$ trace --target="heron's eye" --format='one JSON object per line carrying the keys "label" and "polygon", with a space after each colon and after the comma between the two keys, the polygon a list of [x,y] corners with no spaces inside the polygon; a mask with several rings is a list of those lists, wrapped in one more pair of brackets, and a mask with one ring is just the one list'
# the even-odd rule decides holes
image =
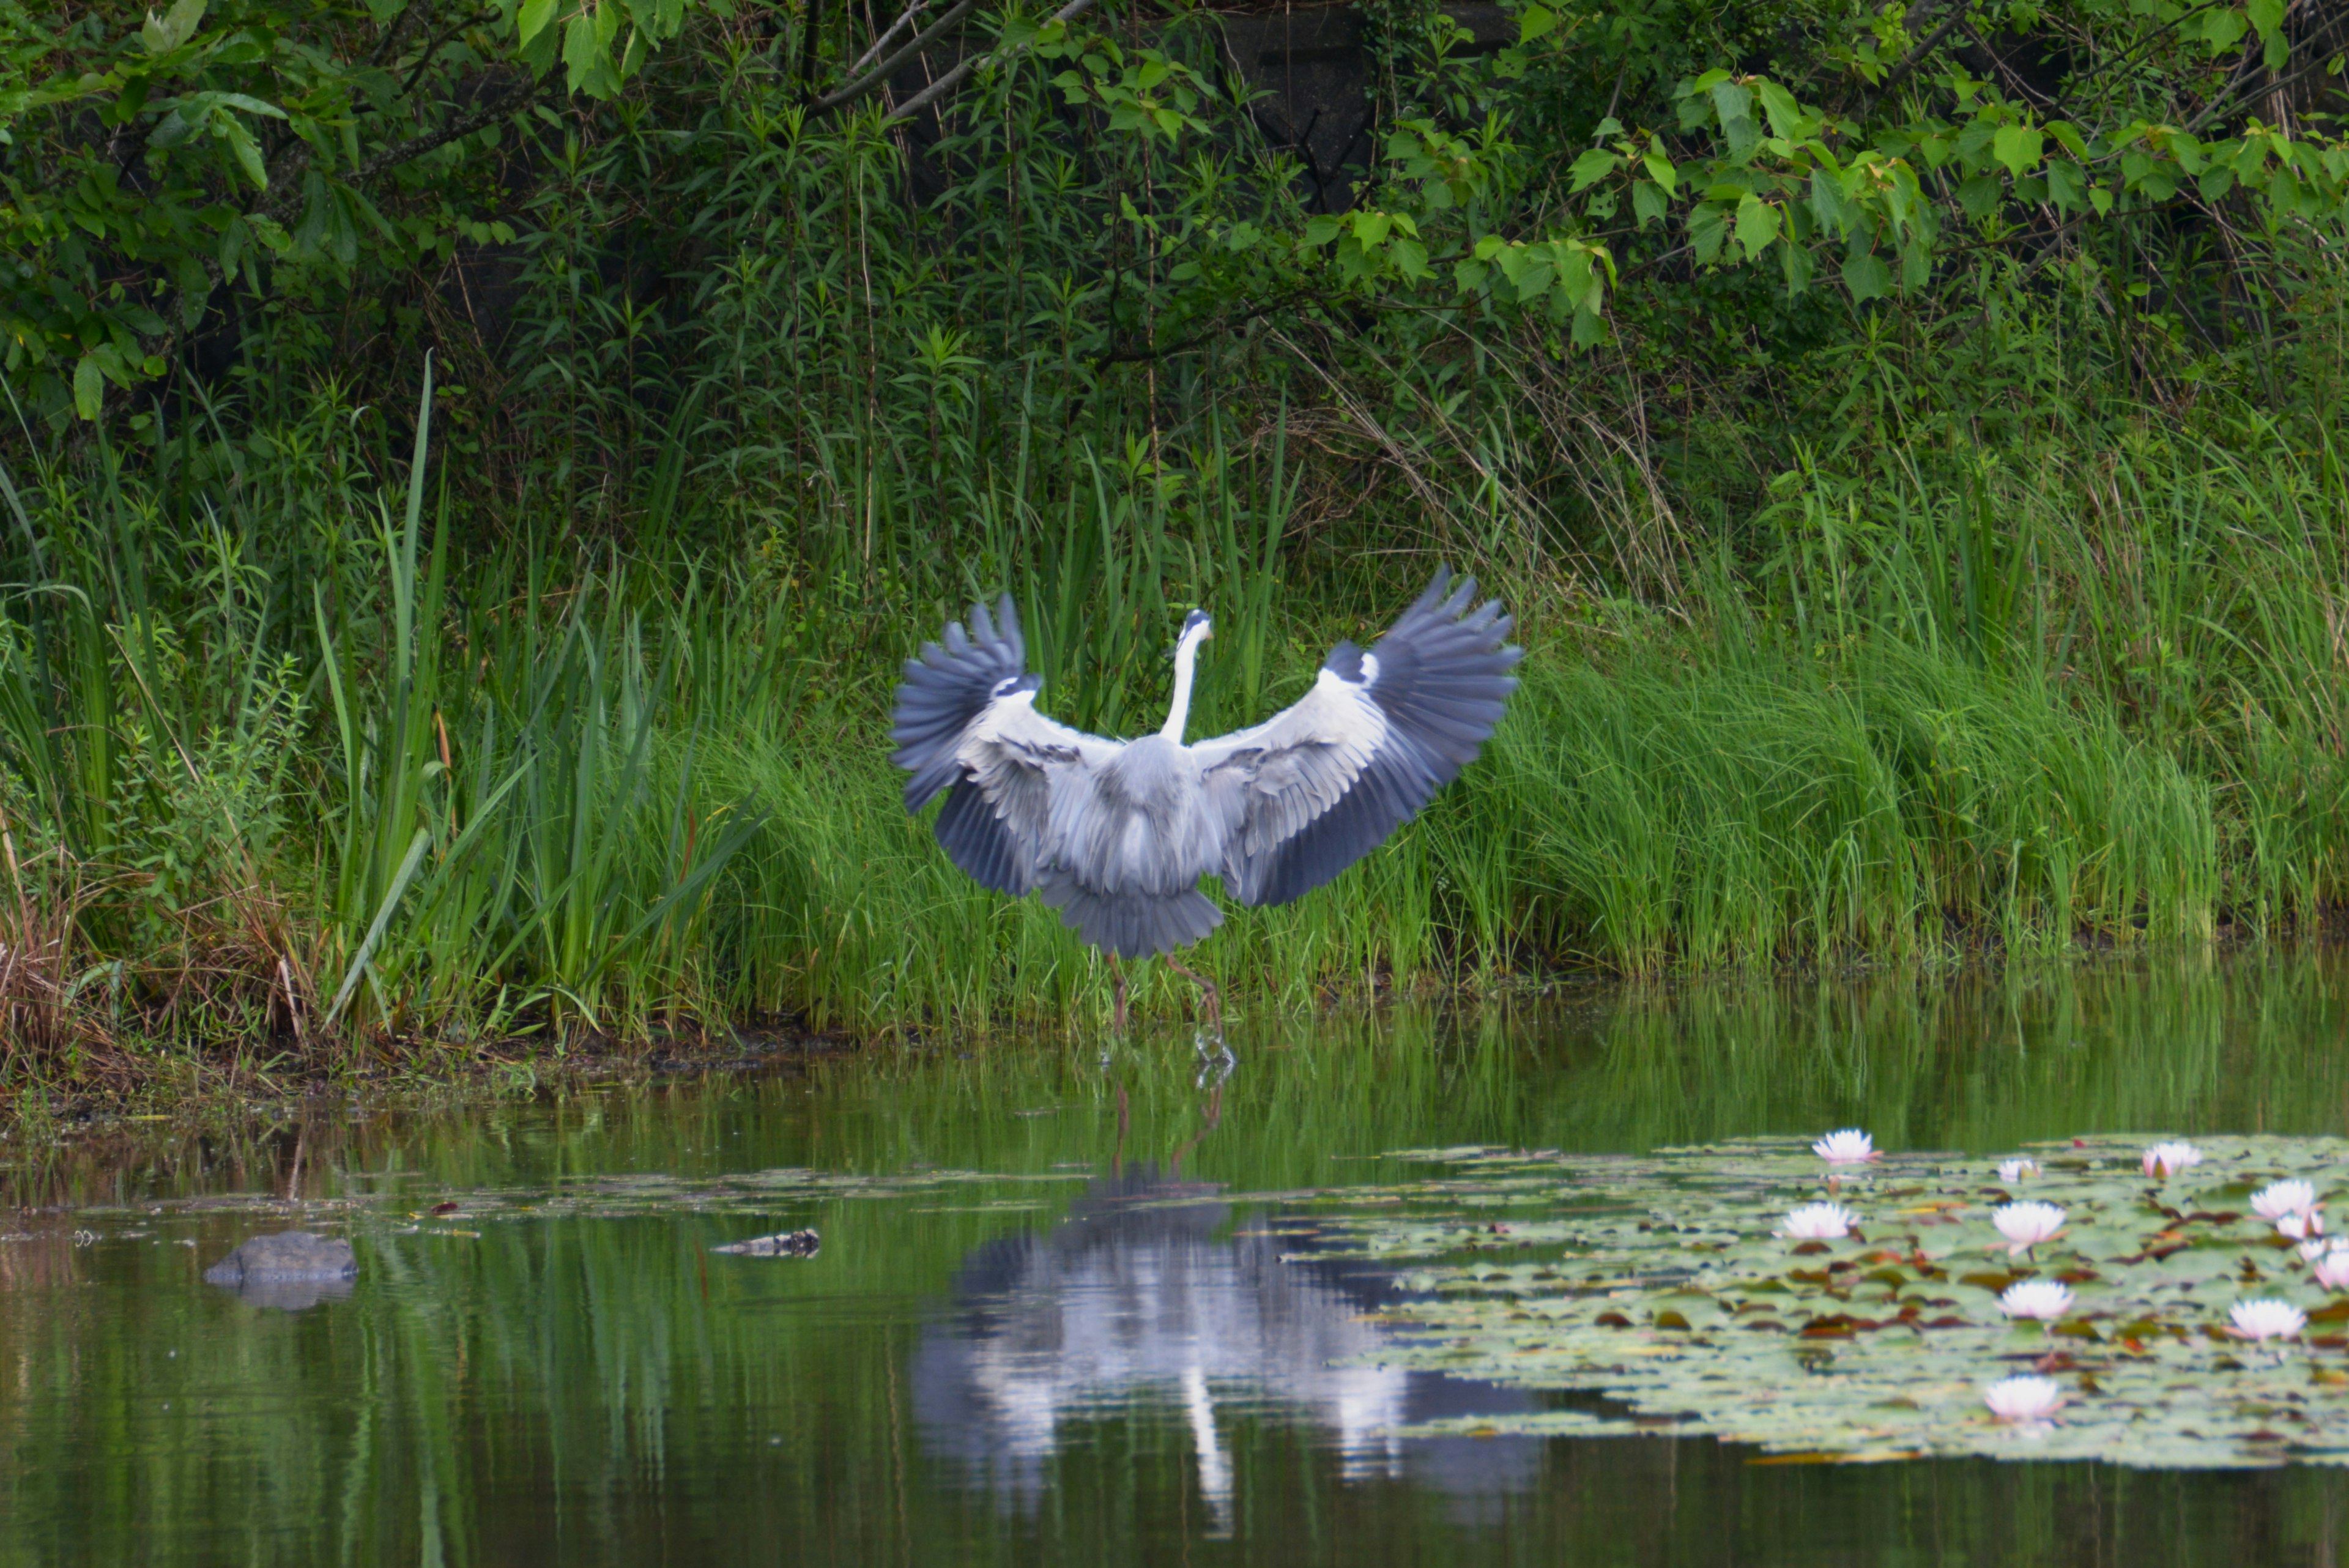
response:
{"label": "heron's eye", "polygon": [[992,695],[997,698],[1005,697],[1014,692],[1019,685],[1018,678],[1009,678],[999,682],[993,689]]}

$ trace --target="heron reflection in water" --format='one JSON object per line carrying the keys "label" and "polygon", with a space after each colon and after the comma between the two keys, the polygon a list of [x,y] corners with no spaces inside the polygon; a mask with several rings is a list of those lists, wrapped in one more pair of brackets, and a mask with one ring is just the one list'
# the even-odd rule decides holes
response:
{"label": "heron reflection in water", "polygon": [[1018,897],[1036,890],[1088,944],[1110,956],[1119,1032],[1128,1012],[1121,959],[1164,954],[1170,968],[1200,986],[1210,1026],[1221,1044],[1221,998],[1216,985],[1173,956],[1214,931],[1224,915],[1198,888],[1202,877],[1218,876],[1227,896],[1247,906],[1284,905],[1324,885],[1381,843],[1475,758],[1501,719],[1522,651],[1506,642],[1512,624],[1495,600],[1472,609],[1474,579],[1454,585],[1446,569],[1371,650],[1338,644],[1303,699],[1260,725],[1191,744],[1185,737],[1199,648],[1214,632],[1206,611],[1192,610],[1177,641],[1172,710],[1158,733],[1129,741],[1087,734],[1041,716],[1015,605],[1006,594],[991,618],[983,604],[905,664],[894,711],[895,764],[911,773],[904,801],[912,813],[945,794],[933,832],[956,865],[986,887]]}
{"label": "heron reflection in water", "polygon": [[1205,1124],[1165,1164],[1113,1165],[1050,1231],[993,1241],[968,1255],[956,1281],[952,1313],[925,1331],[909,1368],[914,1408],[925,1445],[1009,1506],[1028,1510],[1044,1494],[1049,1465],[1076,1424],[1154,1407],[1177,1421],[1189,1443],[1212,1536],[1231,1534],[1239,1501],[1229,1431],[1234,1418],[1274,1417],[1307,1422],[1334,1451],[1340,1480],[1411,1482],[1442,1491],[1463,1521],[1483,1519],[1533,1485],[1541,1459],[1534,1438],[1399,1438],[1398,1428],[1445,1416],[1504,1414],[1533,1408],[1529,1394],[1377,1365],[1381,1331],[1365,1314],[1395,1288],[1392,1272],[1310,1256],[1311,1237],[1252,1224],[1235,1232],[1235,1206],[1220,1185],[1183,1179],[1183,1161],[1220,1116],[1220,1088],[1204,1102]]}

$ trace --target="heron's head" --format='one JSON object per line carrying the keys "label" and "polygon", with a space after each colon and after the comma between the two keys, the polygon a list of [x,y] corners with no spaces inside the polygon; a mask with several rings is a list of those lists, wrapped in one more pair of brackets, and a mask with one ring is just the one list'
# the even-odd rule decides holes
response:
{"label": "heron's head", "polygon": [[1212,622],[1207,612],[1202,608],[1194,608],[1187,616],[1183,627],[1181,636],[1184,639],[1194,639],[1205,640],[1213,637]]}
{"label": "heron's head", "polygon": [[1033,672],[1009,678],[998,682],[992,690],[991,698],[999,700],[1022,694],[1032,695],[1040,690],[1043,677]]}

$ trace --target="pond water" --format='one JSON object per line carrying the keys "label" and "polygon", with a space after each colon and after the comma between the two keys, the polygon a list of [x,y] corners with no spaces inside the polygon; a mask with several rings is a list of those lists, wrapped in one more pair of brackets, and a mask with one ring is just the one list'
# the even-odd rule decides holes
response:
{"label": "pond water", "polygon": [[[2330,1563],[2349,1542],[2349,1471],[2310,1463],[2196,1471],[1975,1459],[1829,1466],[1690,1436],[1512,1436],[1522,1417],[1595,1399],[1381,1363],[1398,1272],[1315,1239],[1395,1202],[1396,1151],[1470,1145],[1598,1154],[1862,1125],[1887,1148],[1994,1152],[2085,1134],[2349,1133],[2349,970],[2334,956],[2254,951],[2224,961],[2168,957],[1983,974],[1599,992],[1524,1006],[1237,1028],[1235,1070],[1204,1078],[1186,1033],[1144,1033],[1107,1058],[1094,1041],[892,1050],[743,1075],[591,1085],[439,1113],[337,1106],[233,1137],[119,1125],[39,1151],[0,1143],[0,1563]],[[295,1226],[349,1238],[360,1268],[348,1288],[247,1298],[202,1276],[243,1239]],[[799,1227],[822,1235],[810,1259],[716,1253],[717,1245]],[[1421,1423],[1485,1416],[1489,1435],[1411,1436]]]}

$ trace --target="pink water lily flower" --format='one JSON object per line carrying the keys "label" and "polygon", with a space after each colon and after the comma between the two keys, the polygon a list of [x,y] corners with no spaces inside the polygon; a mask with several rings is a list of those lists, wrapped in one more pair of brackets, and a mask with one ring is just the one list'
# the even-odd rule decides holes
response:
{"label": "pink water lily flower", "polygon": [[2002,1422],[2034,1423],[2046,1421],[2064,1402],[2060,1385],[2051,1378],[2033,1375],[2020,1375],[2002,1379],[1985,1389],[1984,1401],[1995,1417]]}
{"label": "pink water lily flower", "polygon": [[1775,1233],[1791,1239],[1809,1241],[1838,1240],[1847,1237],[1857,1221],[1857,1215],[1840,1205],[1828,1202],[1817,1202],[1796,1207],[1786,1215],[1784,1230]]}
{"label": "pink water lily flower", "polygon": [[2005,1204],[1994,1210],[1992,1216],[1995,1227],[2009,1243],[2010,1256],[2018,1256],[2060,1232],[2065,1221],[2065,1210],[2052,1204],[2033,1200]]}
{"label": "pink water lily flower", "polygon": [[2280,1234],[2296,1241],[2304,1241],[2311,1238],[2321,1237],[2324,1231],[2320,1206],[2302,1211],[2284,1214],[2274,1221]]}
{"label": "pink water lily flower", "polygon": [[2173,1140],[2158,1143],[2146,1150],[2142,1157],[2142,1167],[2146,1177],[2165,1179],[2181,1172],[2202,1162],[2203,1157],[2200,1151],[2189,1142]]}
{"label": "pink water lily flower", "polygon": [[2237,1337],[2256,1341],[2295,1338],[2306,1325],[2306,1313],[2287,1303],[2271,1297],[2237,1303],[2230,1310],[2231,1333]]}
{"label": "pink water lily flower", "polygon": [[2323,1288],[2336,1292],[2349,1289],[2349,1251],[2335,1248],[2328,1250],[2315,1261],[2313,1272],[2314,1279]]}
{"label": "pink water lily flower", "polygon": [[2055,1281],[2030,1280],[2013,1284],[1998,1297],[1998,1307],[2007,1317],[2052,1323],[2061,1319],[2074,1304],[2074,1293],[2064,1284]]}
{"label": "pink water lily flower", "polygon": [[2320,1206],[2313,1183],[2301,1179],[2289,1179],[2273,1182],[2252,1196],[2251,1202],[2253,1211],[2263,1219],[2276,1222],[2289,1216],[2310,1214]]}
{"label": "pink water lily flower", "polygon": [[1997,1168],[2000,1179],[2008,1183],[2017,1182],[2038,1174],[2039,1168],[2035,1162],[2028,1158],[2012,1158],[2002,1162]]}
{"label": "pink water lily flower", "polygon": [[1830,1164],[1856,1164],[1874,1161],[1881,1157],[1873,1147],[1871,1135],[1857,1128],[1848,1128],[1831,1132],[1811,1145],[1815,1154]]}

